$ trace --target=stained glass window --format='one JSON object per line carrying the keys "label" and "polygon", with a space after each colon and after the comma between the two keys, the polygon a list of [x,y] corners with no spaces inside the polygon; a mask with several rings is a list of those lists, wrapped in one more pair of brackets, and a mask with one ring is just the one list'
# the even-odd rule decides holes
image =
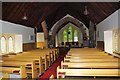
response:
{"label": "stained glass window", "polygon": [[13,44],[13,40],[11,36],[9,39],[9,52],[13,52],[14,51]]}
{"label": "stained glass window", "polygon": [[63,42],[67,42],[67,31],[65,29],[63,32]]}
{"label": "stained glass window", "polygon": [[6,41],[5,37],[2,37],[1,40],[1,51],[2,53],[6,53],[6,49],[7,45],[6,47]]}
{"label": "stained glass window", "polygon": [[74,41],[72,39],[72,26],[69,26],[68,29],[68,41],[70,42]]}
{"label": "stained glass window", "polygon": [[74,30],[74,42],[78,42],[78,31],[76,30]]}

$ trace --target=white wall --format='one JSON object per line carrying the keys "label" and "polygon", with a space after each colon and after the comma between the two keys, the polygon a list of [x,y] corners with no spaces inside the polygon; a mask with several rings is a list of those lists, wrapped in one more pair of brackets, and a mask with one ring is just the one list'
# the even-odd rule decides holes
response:
{"label": "white wall", "polygon": [[22,42],[22,35],[15,35],[15,53],[22,52],[23,51],[22,44],[23,40]]}
{"label": "white wall", "polygon": [[37,42],[44,42],[44,33],[42,31],[41,33],[37,33]]}
{"label": "white wall", "polygon": [[[118,34],[118,51],[120,54],[120,29],[119,27]],[[120,25],[119,26],[120,28]]]}
{"label": "white wall", "polygon": [[101,22],[96,26],[97,28],[97,33],[99,30],[99,38],[97,35],[97,41],[104,41],[104,31],[110,30],[118,28],[118,13],[120,10],[118,10],[112,14],[104,20]]}
{"label": "white wall", "polygon": [[[12,34],[10,33],[15,34],[21,34],[23,38],[23,43],[27,43],[36,42],[34,40],[36,39],[32,40],[29,39],[30,35],[34,35],[34,28],[27,27],[22,25],[11,23],[12,22],[2,21],[0,19],[0,31],[2,27],[2,33],[6,33],[10,34],[8,33]],[[2,26],[1,24],[2,22]]]}
{"label": "white wall", "polygon": [[0,35],[2,32],[2,22],[0,20]]}
{"label": "white wall", "polygon": [[104,46],[105,50],[104,48],[105,52],[112,54],[113,52],[113,31],[104,31],[104,38],[105,48]]}

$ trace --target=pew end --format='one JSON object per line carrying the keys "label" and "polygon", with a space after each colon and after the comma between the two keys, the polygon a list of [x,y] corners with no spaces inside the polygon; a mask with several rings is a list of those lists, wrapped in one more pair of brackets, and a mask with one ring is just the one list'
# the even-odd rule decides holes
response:
{"label": "pew end", "polygon": [[61,78],[65,78],[65,74],[67,73],[64,72],[60,72],[61,68],[60,70],[60,66],[58,66],[57,69],[57,79]]}
{"label": "pew end", "polygon": [[58,69],[59,71],[60,67],[59,65],[57,68],[57,78],[59,78],[58,73]]}
{"label": "pew end", "polygon": [[54,79],[54,76],[53,73],[50,77],[50,79]]}
{"label": "pew end", "polygon": [[35,61],[33,61],[32,64],[32,78],[37,78],[37,69],[35,63]]}
{"label": "pew end", "polygon": [[64,62],[62,60],[61,63],[61,69],[63,69],[63,66],[62,66]]}
{"label": "pew end", "polygon": [[9,79],[10,77],[8,73],[4,73],[6,74],[3,74],[0,80],[7,79],[5,78]]}
{"label": "pew end", "polygon": [[20,70],[20,77],[23,78],[27,78],[27,75],[25,65],[21,65]]}
{"label": "pew end", "polygon": [[13,67],[1,67],[1,68],[0,72],[5,73],[2,78],[9,78],[10,79],[11,78],[10,75],[11,74],[17,75],[15,74],[19,75],[19,78],[26,79],[28,78],[26,71],[25,65],[21,65],[18,69],[18,66],[17,68]]}

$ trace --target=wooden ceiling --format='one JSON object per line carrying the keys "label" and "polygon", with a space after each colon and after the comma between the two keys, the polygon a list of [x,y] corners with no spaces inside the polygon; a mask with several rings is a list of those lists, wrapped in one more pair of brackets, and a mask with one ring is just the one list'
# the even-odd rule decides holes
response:
{"label": "wooden ceiling", "polygon": [[[67,14],[68,14],[76,18],[81,21],[88,27],[89,27],[89,21],[93,21],[92,22],[97,24],[104,20],[107,17],[114,12],[119,9],[119,2],[3,2],[2,5],[2,20],[3,20],[19,24],[34,28],[36,26],[38,29],[38,31],[43,31],[40,23],[45,19],[48,26],[48,30],[50,30],[53,25],[59,20],[65,16]],[[83,14],[85,6],[87,6],[88,7],[89,15],[86,16]],[[22,18],[24,15],[25,12],[29,20],[23,20]]]}

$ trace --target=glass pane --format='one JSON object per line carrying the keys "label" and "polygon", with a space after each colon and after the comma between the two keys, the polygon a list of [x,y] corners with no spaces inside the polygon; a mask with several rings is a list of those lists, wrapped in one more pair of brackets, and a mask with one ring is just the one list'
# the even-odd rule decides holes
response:
{"label": "glass pane", "polygon": [[6,43],[5,37],[2,37],[1,40],[1,51],[2,53],[6,53],[6,46],[7,48]]}
{"label": "glass pane", "polygon": [[68,31],[68,41],[70,42],[74,41],[72,39],[72,26],[69,26]]}
{"label": "glass pane", "polygon": [[67,31],[65,29],[63,32],[63,42],[67,42]]}
{"label": "glass pane", "polygon": [[13,40],[10,36],[9,41],[9,52],[13,52],[14,51],[13,46]]}
{"label": "glass pane", "polygon": [[76,29],[74,32],[74,42],[78,42],[78,31]]}

